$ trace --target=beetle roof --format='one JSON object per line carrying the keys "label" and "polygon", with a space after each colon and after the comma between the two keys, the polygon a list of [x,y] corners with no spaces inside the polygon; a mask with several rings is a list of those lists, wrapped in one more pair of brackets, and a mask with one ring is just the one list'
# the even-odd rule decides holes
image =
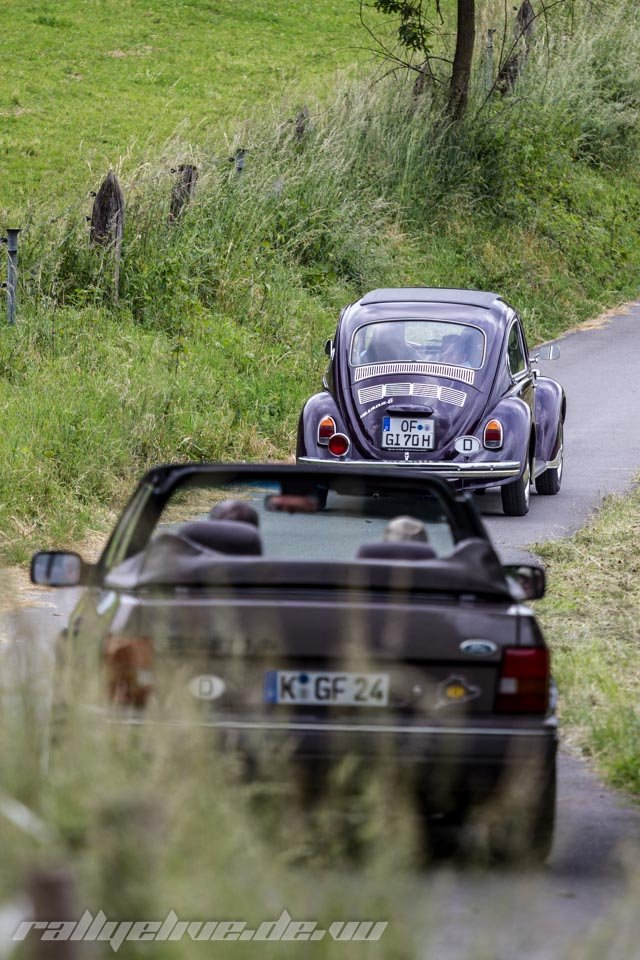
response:
{"label": "beetle roof", "polygon": [[498,300],[504,305],[504,300],[499,295],[492,292],[458,289],[419,287],[406,287],[404,288],[387,288],[377,289],[366,294],[362,297],[360,303],[365,306],[373,303],[406,302],[451,303],[482,307],[489,310]]}
{"label": "beetle roof", "polygon": [[343,322],[352,330],[365,323],[382,319],[428,318],[471,322],[486,329],[494,330],[502,327],[513,314],[512,307],[497,293],[472,290],[422,287],[378,288],[366,294],[358,301],[348,306],[343,315]]}

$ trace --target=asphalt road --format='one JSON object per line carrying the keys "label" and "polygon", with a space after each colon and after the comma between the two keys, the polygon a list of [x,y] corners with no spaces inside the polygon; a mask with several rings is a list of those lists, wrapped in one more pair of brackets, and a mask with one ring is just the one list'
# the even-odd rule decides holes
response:
{"label": "asphalt road", "polygon": [[[443,867],[434,877],[424,879],[419,888],[430,923],[425,930],[426,957],[441,960],[466,960],[476,956],[500,960],[563,960],[567,958],[625,960],[640,958],[640,921],[637,910],[640,892],[640,810],[603,785],[586,764],[565,749],[560,755],[558,821],[552,854],[544,869],[529,872],[480,874]],[[532,496],[530,513],[524,518],[503,517],[499,492],[490,491],[477,501],[489,530],[505,561],[521,557],[532,544],[569,535],[582,526],[607,494],[627,490],[640,472],[640,303],[597,329],[582,330],[559,339],[560,359],[540,364],[542,372],[562,382],[568,396],[562,491],[556,497]]]}
{"label": "asphalt road", "polygon": [[616,316],[600,328],[575,332],[556,341],[560,350],[560,359],[540,363],[541,372],[563,383],[567,396],[567,414],[565,436],[565,461],[561,492],[555,497],[533,495],[529,514],[522,518],[505,518],[502,513],[499,492],[490,491],[477,501],[492,537],[505,558],[530,544],[569,535],[582,526],[606,494],[624,491],[640,471],[640,303],[630,308],[629,313]]}
{"label": "asphalt road", "polygon": [[[640,959],[640,922],[637,907],[640,884],[640,811],[605,787],[580,759],[563,750],[561,757],[558,829],[549,865],[534,872],[479,872],[447,865],[412,878],[411,905],[402,910],[421,929],[422,956],[439,960],[562,960],[572,958]],[[504,518],[501,511],[499,493],[490,492],[478,501],[486,523],[505,560],[518,558],[530,544],[568,535],[584,524],[605,494],[626,490],[640,470],[640,379],[638,375],[640,352],[640,303],[598,329],[584,330],[559,339],[561,358],[541,365],[542,371],[563,382],[568,396],[563,487],[558,497],[533,496],[530,513],[526,518]],[[63,623],[72,598],[59,595],[35,598],[47,604],[27,611],[29,631],[42,641]],[[24,614],[17,619],[3,618],[5,636],[17,635],[25,626]]]}

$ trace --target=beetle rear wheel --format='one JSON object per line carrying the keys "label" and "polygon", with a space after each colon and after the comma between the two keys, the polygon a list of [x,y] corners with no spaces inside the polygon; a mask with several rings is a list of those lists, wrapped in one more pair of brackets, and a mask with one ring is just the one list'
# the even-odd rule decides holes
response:
{"label": "beetle rear wheel", "polygon": [[501,494],[503,510],[506,516],[523,516],[528,513],[530,504],[531,474],[531,464],[529,459],[521,477],[514,481],[501,487]]}
{"label": "beetle rear wheel", "polygon": [[544,471],[535,481],[538,494],[545,495],[554,495],[559,492],[561,485],[563,469],[563,426],[561,422],[559,429],[559,436],[558,455],[559,461],[557,466]]}

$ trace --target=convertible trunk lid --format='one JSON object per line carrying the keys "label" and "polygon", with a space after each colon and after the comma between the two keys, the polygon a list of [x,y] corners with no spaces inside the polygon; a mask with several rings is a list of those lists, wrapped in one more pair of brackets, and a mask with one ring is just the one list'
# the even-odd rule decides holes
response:
{"label": "convertible trunk lid", "polygon": [[[505,604],[444,594],[412,596],[402,592],[383,592],[377,595],[357,589],[316,590],[299,587],[276,597],[271,591],[205,590],[157,591],[147,596],[123,596],[112,630],[120,636],[154,637],[153,692],[164,713],[179,719],[197,708],[206,722],[255,721],[300,716],[319,722],[339,719],[356,725],[366,717],[381,720],[428,717],[441,720],[449,716],[492,713],[502,647],[517,643],[517,618],[507,614]],[[466,652],[465,641],[485,641],[481,657]]]}

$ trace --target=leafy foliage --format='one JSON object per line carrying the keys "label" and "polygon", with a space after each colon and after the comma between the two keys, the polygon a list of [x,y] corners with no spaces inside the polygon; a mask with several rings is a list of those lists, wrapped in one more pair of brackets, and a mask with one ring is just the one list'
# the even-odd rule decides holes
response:
{"label": "leafy foliage", "polygon": [[394,0],[374,0],[374,8],[381,13],[397,17],[399,21],[397,29],[398,41],[409,50],[421,53],[423,58],[427,57],[430,50],[430,36],[433,30],[433,26],[428,14],[433,9],[439,18],[441,15],[439,0]]}

